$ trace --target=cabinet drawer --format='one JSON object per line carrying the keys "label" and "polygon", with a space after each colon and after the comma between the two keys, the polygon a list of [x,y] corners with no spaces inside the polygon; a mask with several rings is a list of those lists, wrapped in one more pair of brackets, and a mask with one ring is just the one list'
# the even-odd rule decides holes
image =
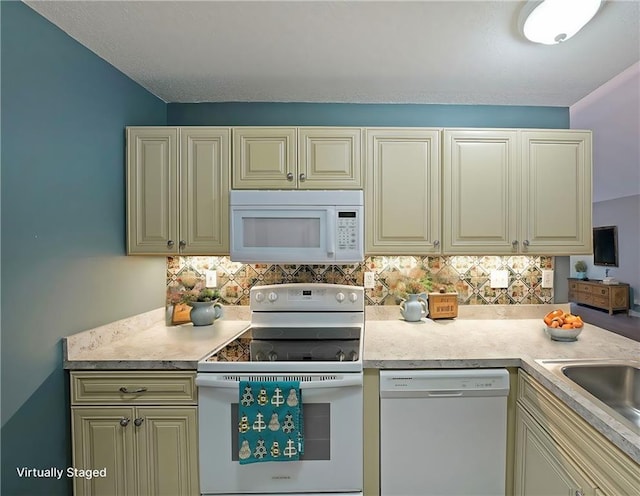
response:
{"label": "cabinet drawer", "polygon": [[197,390],[195,384],[195,372],[131,372],[102,371],[98,372],[71,372],[71,405],[85,404],[196,404],[197,399]]}
{"label": "cabinet drawer", "polygon": [[607,287],[596,286],[598,287],[593,287],[592,292],[595,295],[608,298],[609,297],[610,289]]}
{"label": "cabinet drawer", "polygon": [[569,284],[569,290],[572,291],[578,291],[579,289],[579,283],[575,281],[570,281]]}
{"label": "cabinet drawer", "polygon": [[593,295],[588,293],[580,293],[579,295],[578,302],[590,305],[594,304],[593,303]]}
{"label": "cabinet drawer", "polygon": [[593,292],[593,286],[588,284],[582,283],[578,283],[578,290],[581,292],[585,293],[589,293],[589,294]]}
{"label": "cabinet drawer", "polygon": [[608,308],[609,306],[609,298],[608,296],[592,295],[591,298],[591,302],[590,304],[597,307],[604,307]]}

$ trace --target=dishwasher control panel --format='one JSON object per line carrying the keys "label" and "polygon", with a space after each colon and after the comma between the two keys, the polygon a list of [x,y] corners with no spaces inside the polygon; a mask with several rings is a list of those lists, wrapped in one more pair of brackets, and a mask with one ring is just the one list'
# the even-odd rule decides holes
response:
{"label": "dishwasher control panel", "polygon": [[380,375],[380,397],[407,396],[435,397],[450,396],[507,396],[509,391],[509,377],[507,369],[440,369],[418,370],[381,370]]}

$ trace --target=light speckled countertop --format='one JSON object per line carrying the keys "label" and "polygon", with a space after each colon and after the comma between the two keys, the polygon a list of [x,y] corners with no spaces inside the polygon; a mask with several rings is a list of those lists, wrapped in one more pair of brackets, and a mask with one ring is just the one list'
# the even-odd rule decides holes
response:
{"label": "light speckled countertop", "polygon": [[519,367],[531,375],[634,460],[640,464],[640,435],[621,423],[604,409],[583,395],[578,387],[557,377],[536,361],[546,359],[619,359],[640,360],[640,343],[586,323],[576,342],[554,342],[547,336],[541,319],[478,319],[432,320],[424,319],[420,322],[406,322],[397,318],[388,320],[370,320],[366,322],[364,349],[364,367],[380,369],[405,369]]}
{"label": "light speckled countertop", "polygon": [[[552,342],[544,332],[541,317],[550,309],[564,305],[461,307],[458,318],[433,321],[428,319],[413,323],[402,321],[397,307],[366,307],[363,367],[380,369],[521,367],[535,378],[635,461],[640,464],[640,435],[619,422],[596,404],[580,394],[575,387],[555,376],[535,360],[542,359],[640,359],[640,343],[588,324],[575,342]],[[63,340],[64,366],[68,369],[196,369],[198,361],[233,338],[249,325],[250,315],[247,307],[225,307],[224,318],[216,321],[213,326],[195,327],[191,325],[169,326],[165,324],[164,308],[70,336]]]}
{"label": "light speckled countertop", "polygon": [[173,369],[196,370],[198,361],[202,359],[215,349],[229,341],[249,325],[249,310],[241,307],[225,307],[223,318],[215,321],[213,325],[195,327],[191,323],[175,326],[165,325],[165,309],[159,309],[70,336],[63,339],[64,368],[69,369],[107,369],[114,370]]}

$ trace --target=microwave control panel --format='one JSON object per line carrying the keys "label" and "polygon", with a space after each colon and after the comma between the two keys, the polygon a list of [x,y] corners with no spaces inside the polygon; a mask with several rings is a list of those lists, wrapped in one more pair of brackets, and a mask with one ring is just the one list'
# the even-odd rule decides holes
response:
{"label": "microwave control panel", "polygon": [[358,226],[357,211],[337,211],[338,218],[337,221],[337,246],[338,250],[356,250],[358,245]]}

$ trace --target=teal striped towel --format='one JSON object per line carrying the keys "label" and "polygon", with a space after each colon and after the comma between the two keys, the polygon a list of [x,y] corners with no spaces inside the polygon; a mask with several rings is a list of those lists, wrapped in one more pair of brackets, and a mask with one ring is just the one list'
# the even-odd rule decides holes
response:
{"label": "teal striped towel", "polygon": [[238,419],[239,439],[238,444],[240,464],[245,464],[270,461],[290,461],[299,460],[304,450],[302,406],[302,392],[298,381],[239,381],[239,398]]}

